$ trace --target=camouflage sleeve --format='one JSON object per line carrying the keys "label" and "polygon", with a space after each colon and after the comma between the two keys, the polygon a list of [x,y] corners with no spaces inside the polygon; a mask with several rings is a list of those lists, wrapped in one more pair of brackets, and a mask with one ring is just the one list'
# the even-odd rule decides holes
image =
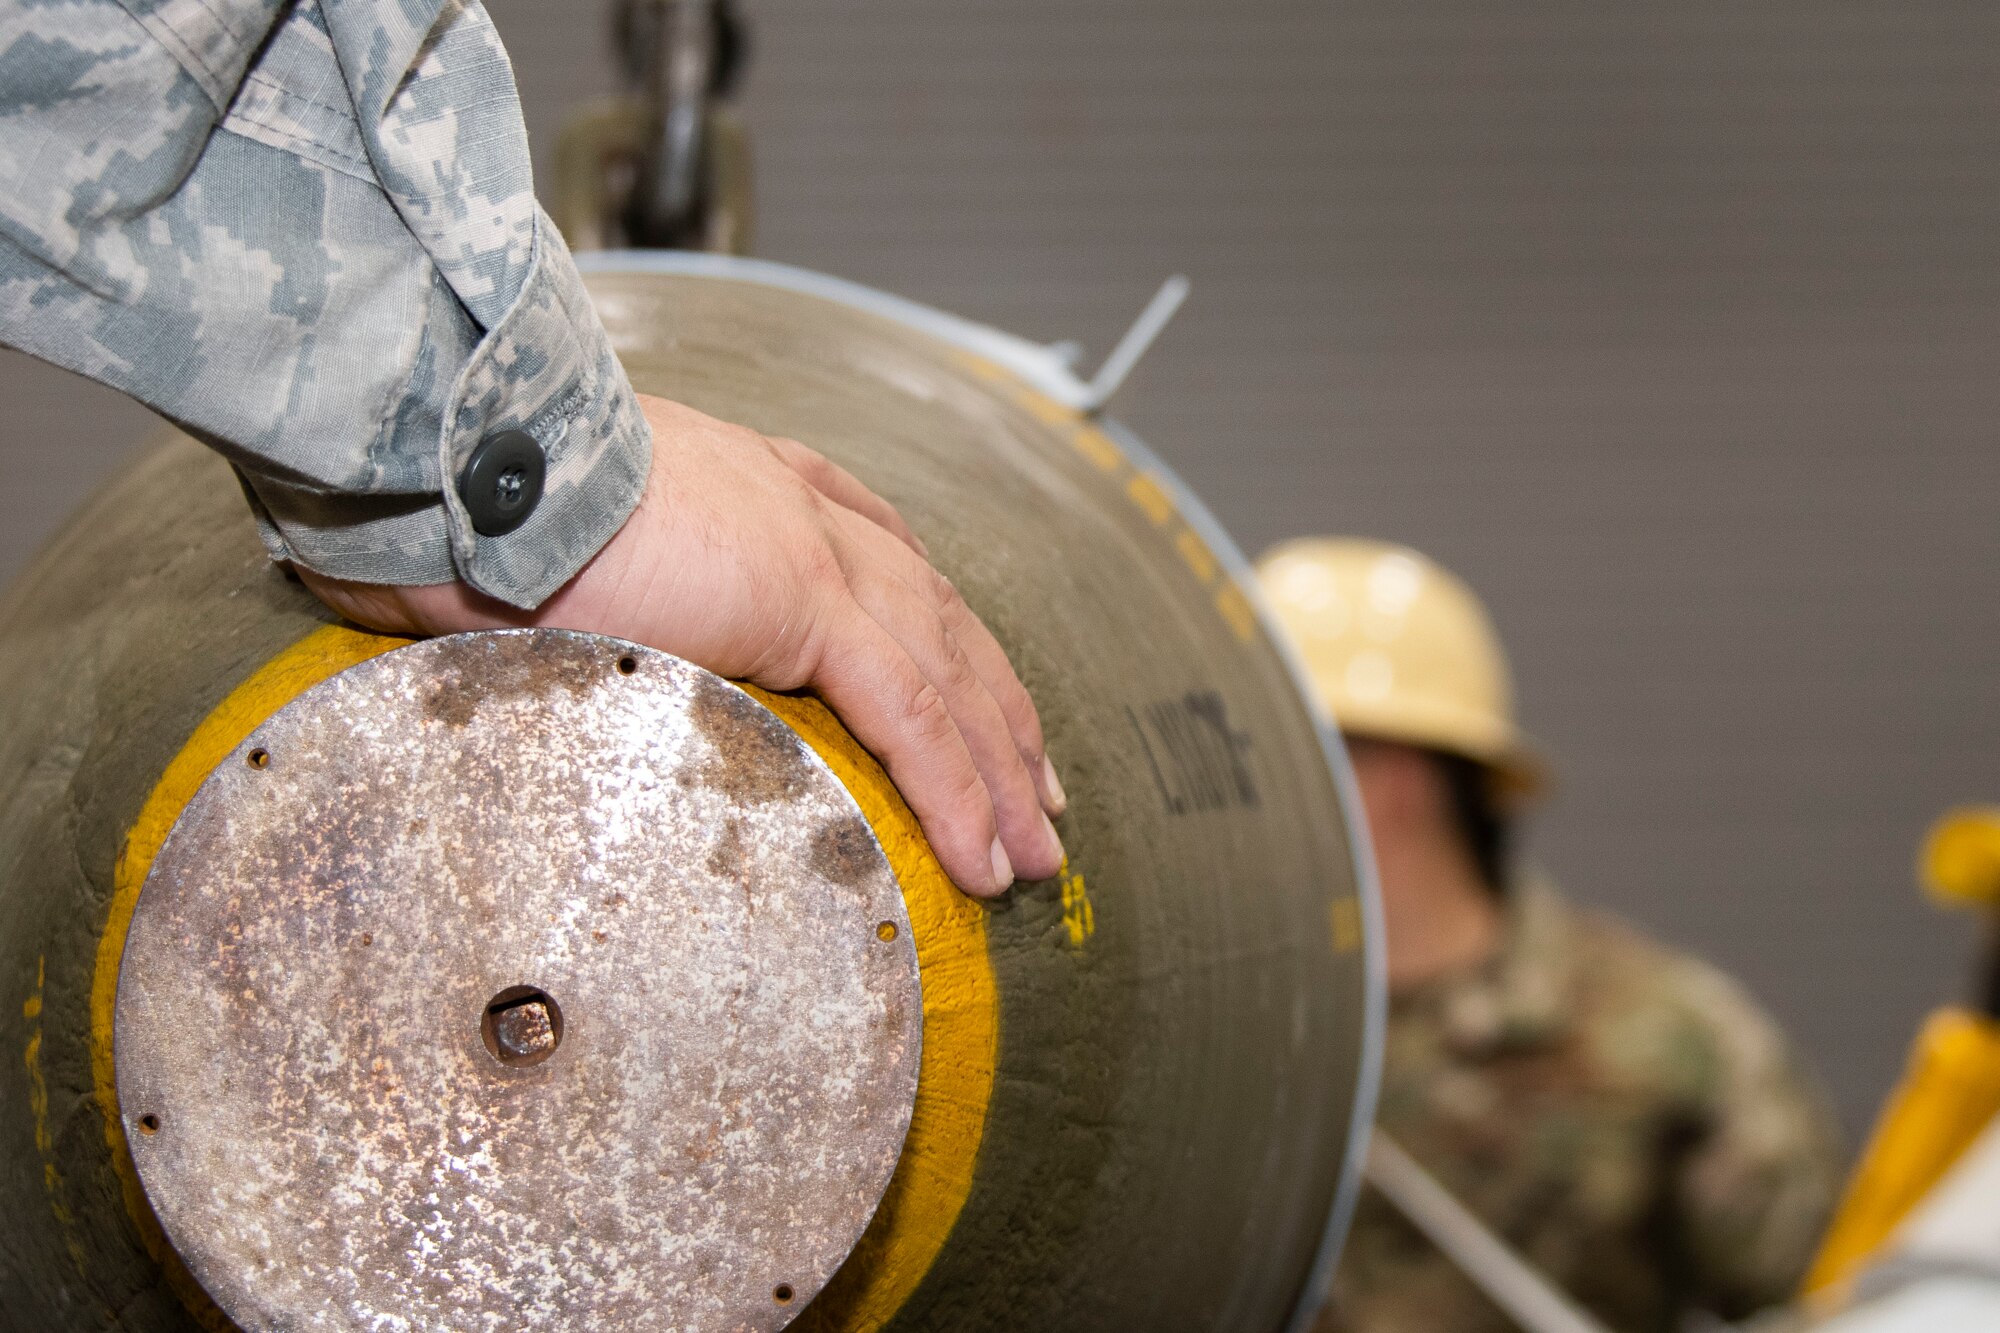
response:
{"label": "camouflage sleeve", "polygon": [[[345,579],[404,584],[462,580],[517,607],[539,604],[606,542],[634,507],[650,464],[650,433],[562,240],[534,199],[526,139],[508,59],[478,0],[0,0],[0,341],[131,394],[228,455],[244,478],[272,554]],[[480,440],[511,427],[532,433],[549,461],[544,496],[525,524],[505,536],[478,535],[457,495],[456,478]]]}
{"label": "camouflage sleeve", "polygon": [[1840,1136],[1822,1093],[1772,1021],[1733,983],[1703,967],[1688,990],[1718,1046],[1712,1080],[1704,1092],[1703,1129],[1680,1164],[1675,1185],[1696,1304],[1726,1318],[1738,1319],[1793,1296],[1825,1225],[1844,1173]]}

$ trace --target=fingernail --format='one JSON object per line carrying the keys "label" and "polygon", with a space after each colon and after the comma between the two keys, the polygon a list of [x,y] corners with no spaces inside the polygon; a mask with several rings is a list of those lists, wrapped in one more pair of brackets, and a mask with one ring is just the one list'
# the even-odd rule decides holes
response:
{"label": "fingernail", "polygon": [[1054,807],[1053,814],[1062,814],[1067,809],[1067,798],[1063,787],[1050,760],[1045,754],[1042,761],[1042,776],[1045,792],[1049,802]]}
{"label": "fingernail", "polygon": [[1053,856],[1059,861],[1064,858],[1065,852],[1060,837],[1051,820],[1045,813],[1043,819],[1047,842]]}
{"label": "fingernail", "polygon": [[1000,840],[996,837],[991,846],[991,865],[998,890],[1003,891],[1011,887],[1015,878],[1013,868]]}

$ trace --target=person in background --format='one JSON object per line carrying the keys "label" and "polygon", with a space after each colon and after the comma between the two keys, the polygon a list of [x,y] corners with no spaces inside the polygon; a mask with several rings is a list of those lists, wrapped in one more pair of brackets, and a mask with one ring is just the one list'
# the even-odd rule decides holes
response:
{"label": "person in background", "polygon": [[[1543,766],[1514,720],[1508,670],[1485,610],[1463,583],[1418,553],[1370,540],[1302,539],[1277,547],[1258,564],[1263,591],[1324,709],[1345,736],[1377,862],[1385,917],[1390,1007],[1378,1124],[1511,1246],[1610,1326],[1635,1333],[1683,1329],[1698,1312],[1733,1320],[1790,1296],[1809,1259],[1843,1174],[1836,1131],[1819,1092],[1774,1024],[1730,978],[1606,915],[1578,907],[1513,854],[1516,819],[1545,785]],[[1362,1198],[1320,1329],[1370,1333],[1500,1333],[1514,1326],[1430,1244],[1371,1192]]]}
{"label": "person in background", "polygon": [[632,389],[561,237],[534,195],[525,128],[507,54],[478,0],[0,0],[0,341],[131,395],[217,450],[233,464],[270,553],[334,610],[370,628],[421,635],[525,624],[606,633],[666,650],[726,676],[819,693],[888,770],[956,884],[981,897],[1057,872],[1063,852],[1051,819],[1066,805],[1033,704],[997,642],[938,572],[894,508],[801,442],[770,438]]}

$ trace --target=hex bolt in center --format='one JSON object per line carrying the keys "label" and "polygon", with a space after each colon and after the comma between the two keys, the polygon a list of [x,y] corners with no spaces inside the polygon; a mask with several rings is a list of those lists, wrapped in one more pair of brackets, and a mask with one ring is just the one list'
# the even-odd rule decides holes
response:
{"label": "hex bolt in center", "polygon": [[489,1054],[504,1065],[523,1067],[541,1063],[554,1053],[563,1038],[563,1020],[559,1006],[546,992],[531,986],[514,986],[497,993],[487,1004],[481,1022],[481,1035]]}

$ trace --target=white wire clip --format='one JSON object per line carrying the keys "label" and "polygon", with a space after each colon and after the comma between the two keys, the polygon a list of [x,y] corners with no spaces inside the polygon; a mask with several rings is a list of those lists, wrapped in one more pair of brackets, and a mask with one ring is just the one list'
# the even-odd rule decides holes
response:
{"label": "white wire clip", "polygon": [[1167,278],[1103,363],[1085,390],[1079,409],[1089,415],[1100,414],[1189,294],[1191,283],[1184,275],[1176,274]]}

